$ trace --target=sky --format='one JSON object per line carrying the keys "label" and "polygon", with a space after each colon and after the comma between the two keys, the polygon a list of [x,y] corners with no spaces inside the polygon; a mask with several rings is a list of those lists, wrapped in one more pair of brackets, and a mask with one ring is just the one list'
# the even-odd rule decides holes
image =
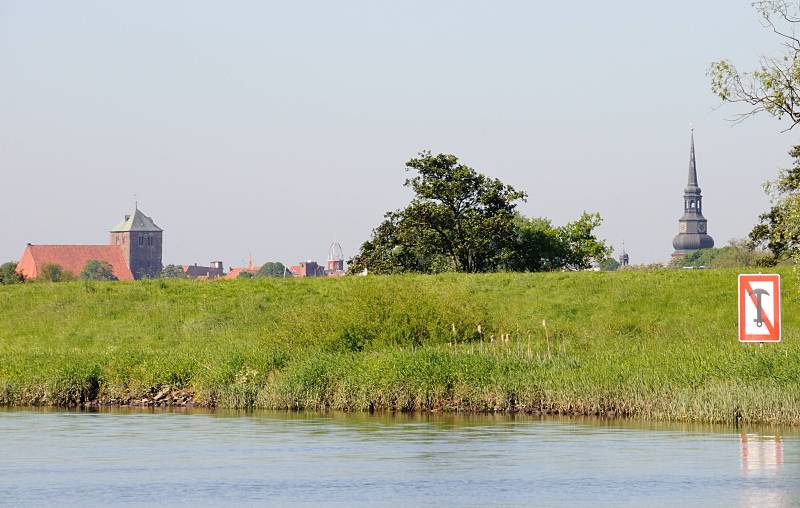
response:
{"label": "sky", "polygon": [[331,242],[340,242],[346,258],[354,255],[387,210],[402,208],[410,199],[404,162],[422,150],[455,154],[466,164],[529,193],[519,208],[525,215],[549,217],[557,225],[576,219],[582,211],[599,212],[604,221],[598,235],[620,252],[623,241],[633,264],[668,261],[682,211],[689,156],[689,127],[694,125],[699,179],[709,231],[718,246],[746,235],[770,203],[761,186],[790,163],[786,152],[798,141],[796,132],[781,133],[787,123],[761,116],[733,126],[730,120],[742,108],[721,104],[709,89],[709,63],[727,57],[743,70],[754,68],[761,54],[779,55],[779,41],[762,27],[749,1],[598,2],[356,1],[256,2],[165,1],[0,1],[0,261],[19,259],[26,244],[104,244],[110,229],[132,211],[135,202],[164,229],[164,264],[207,263],[214,259],[241,266],[251,254],[254,262],[326,260]]}

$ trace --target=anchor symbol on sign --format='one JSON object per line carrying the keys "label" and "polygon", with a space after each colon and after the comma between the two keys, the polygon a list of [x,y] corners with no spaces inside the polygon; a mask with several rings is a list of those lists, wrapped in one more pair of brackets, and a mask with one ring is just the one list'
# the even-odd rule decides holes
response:
{"label": "anchor symbol on sign", "polygon": [[752,320],[756,323],[757,327],[762,327],[764,323],[763,315],[762,300],[762,296],[767,295],[767,297],[770,293],[763,289],[758,288],[749,292],[751,298],[754,294],[757,298],[756,307],[756,319]]}

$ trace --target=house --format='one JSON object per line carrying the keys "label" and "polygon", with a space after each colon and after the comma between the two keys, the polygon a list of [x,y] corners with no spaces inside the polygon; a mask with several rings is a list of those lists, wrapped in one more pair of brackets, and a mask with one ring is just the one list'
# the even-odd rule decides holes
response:
{"label": "house", "polygon": [[308,277],[321,276],[325,275],[325,269],[315,261],[308,261],[302,262],[296,265],[292,265],[289,269],[293,276],[298,277]]}
{"label": "house", "polygon": [[252,255],[248,259],[248,263],[246,267],[231,267],[228,274],[223,278],[228,279],[234,279],[238,278],[240,274],[244,272],[250,274],[254,277],[258,272],[260,268],[253,265]]}
{"label": "house", "polygon": [[213,261],[207,266],[198,266],[196,262],[194,265],[182,265],[182,268],[187,277],[192,278],[213,279],[222,277],[225,275],[222,261]]}

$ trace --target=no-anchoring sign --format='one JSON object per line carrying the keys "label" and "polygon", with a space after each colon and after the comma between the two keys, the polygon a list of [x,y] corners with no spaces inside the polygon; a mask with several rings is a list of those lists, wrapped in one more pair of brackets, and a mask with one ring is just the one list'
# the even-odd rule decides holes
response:
{"label": "no-anchoring sign", "polygon": [[780,282],[780,274],[740,274],[738,278],[739,326],[739,342],[779,342],[781,337]]}

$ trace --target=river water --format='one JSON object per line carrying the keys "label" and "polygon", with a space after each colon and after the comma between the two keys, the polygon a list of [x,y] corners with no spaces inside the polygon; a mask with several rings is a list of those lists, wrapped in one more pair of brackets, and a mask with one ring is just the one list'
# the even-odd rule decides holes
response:
{"label": "river water", "polygon": [[756,428],[744,430],[684,425],[638,424],[621,420],[549,419],[521,416],[329,415],[277,412],[233,413],[142,411],[73,412],[0,409],[0,506],[83,506],[134,505],[225,506],[237,505],[306,506],[588,506],[800,506],[800,434],[784,429]]}

